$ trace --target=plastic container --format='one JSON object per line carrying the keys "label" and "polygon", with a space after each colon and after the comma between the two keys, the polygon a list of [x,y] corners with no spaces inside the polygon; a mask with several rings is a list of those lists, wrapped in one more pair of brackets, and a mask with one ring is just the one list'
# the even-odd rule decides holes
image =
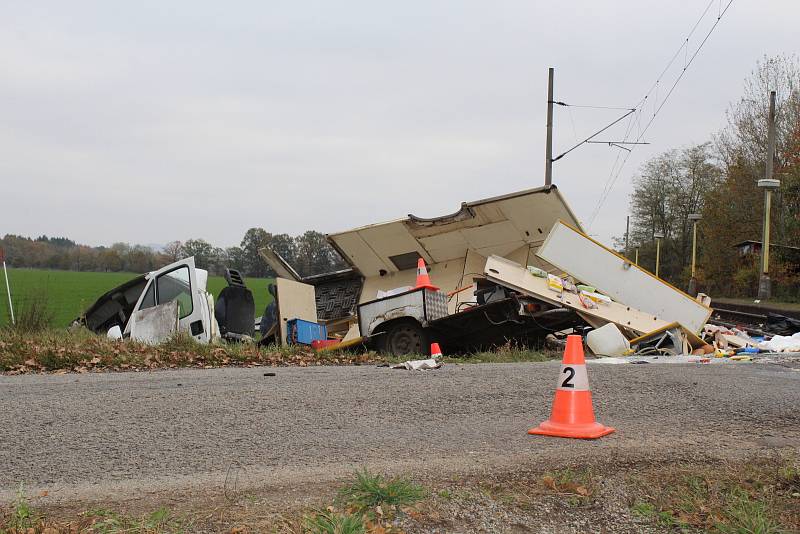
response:
{"label": "plastic container", "polygon": [[289,344],[300,344],[309,345],[316,340],[323,340],[327,339],[327,330],[326,326],[311,322],[298,319],[292,319],[287,322],[287,331]]}
{"label": "plastic container", "polygon": [[614,323],[609,323],[600,328],[595,329],[588,333],[586,337],[586,344],[593,353],[598,356],[603,356],[618,357],[624,355],[630,348],[630,344]]}

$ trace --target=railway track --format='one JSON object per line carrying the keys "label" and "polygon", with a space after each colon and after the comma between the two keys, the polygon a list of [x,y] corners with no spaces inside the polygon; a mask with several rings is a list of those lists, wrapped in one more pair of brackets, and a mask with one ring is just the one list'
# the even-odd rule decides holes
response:
{"label": "railway track", "polygon": [[797,318],[791,315],[797,315],[797,312],[786,310],[769,310],[748,306],[739,306],[731,304],[723,304],[722,307],[714,307],[714,311],[709,321],[713,324],[729,327],[736,327],[756,335],[773,335],[777,333],[784,335],[800,331],[800,326],[794,328],[787,326],[786,322],[793,323],[798,322]]}

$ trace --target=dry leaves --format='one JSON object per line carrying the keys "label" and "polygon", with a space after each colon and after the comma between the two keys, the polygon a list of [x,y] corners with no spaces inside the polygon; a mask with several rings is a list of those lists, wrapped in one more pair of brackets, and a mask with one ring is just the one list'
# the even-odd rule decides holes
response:
{"label": "dry leaves", "polygon": [[383,360],[373,353],[357,354],[324,352],[320,354],[306,347],[289,348],[263,348],[253,345],[201,345],[190,339],[174,339],[156,347],[135,342],[113,340],[93,335],[49,332],[41,335],[12,335],[0,342],[0,373],[12,375],[47,372],[61,374],[69,372],[76,373],[119,371],[139,371],[193,367],[207,369],[226,366],[254,367],[259,366],[292,366],[305,367],[325,365],[353,365],[375,363]]}
{"label": "dry leaves", "polygon": [[570,479],[562,480],[558,480],[554,477],[549,475],[544,475],[541,480],[544,486],[555,493],[564,494],[571,494],[583,497],[588,497],[592,495],[593,491],[586,484],[579,481]]}

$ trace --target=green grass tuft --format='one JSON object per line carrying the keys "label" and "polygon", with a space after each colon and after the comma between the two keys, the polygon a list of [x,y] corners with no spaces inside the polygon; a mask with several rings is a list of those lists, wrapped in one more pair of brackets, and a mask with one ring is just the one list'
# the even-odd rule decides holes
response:
{"label": "green grass tuft", "polygon": [[366,468],[356,472],[353,480],[340,490],[338,496],[338,501],[350,507],[360,511],[367,511],[379,505],[390,505],[396,508],[414,504],[426,497],[427,493],[424,488],[403,477],[387,478],[381,475],[373,475]]}
{"label": "green grass tuft", "polygon": [[745,491],[739,488],[734,488],[726,493],[726,505],[722,511],[722,517],[713,524],[717,530],[725,534],[779,534],[784,532],[780,525],[771,515],[765,502],[754,499]]}
{"label": "green grass tuft", "polygon": [[303,532],[310,534],[363,534],[367,531],[363,515],[353,514],[343,512],[339,513],[332,511],[323,511],[304,517],[304,525]]}
{"label": "green grass tuft", "polygon": [[33,509],[29,503],[22,484],[17,489],[16,495],[11,507],[11,512],[6,517],[4,521],[0,522],[0,533],[11,532],[25,532],[33,527],[40,521],[40,517]]}

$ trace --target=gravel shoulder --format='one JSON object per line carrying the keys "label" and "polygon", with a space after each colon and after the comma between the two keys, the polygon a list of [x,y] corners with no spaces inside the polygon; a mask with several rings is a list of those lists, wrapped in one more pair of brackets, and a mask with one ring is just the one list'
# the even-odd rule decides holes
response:
{"label": "gravel shoulder", "polygon": [[683,461],[731,461],[776,450],[796,450],[800,441],[800,372],[772,365],[659,365],[589,366],[597,418],[618,431],[596,442],[528,436],[527,429],[548,417],[559,363],[448,365],[437,371],[413,373],[370,366],[304,368],[183,370],[142,373],[0,376],[0,500],[9,501],[21,483],[33,494],[47,490],[43,505],[55,507],[101,502],[125,503],[132,508],[154,502],[224,501],[230,494],[256,493],[276,509],[300,506],[329,491],[356,468],[365,465],[376,471],[408,474],[423,482],[463,479],[524,469],[548,470],[561,466],[584,465],[610,470]]}

